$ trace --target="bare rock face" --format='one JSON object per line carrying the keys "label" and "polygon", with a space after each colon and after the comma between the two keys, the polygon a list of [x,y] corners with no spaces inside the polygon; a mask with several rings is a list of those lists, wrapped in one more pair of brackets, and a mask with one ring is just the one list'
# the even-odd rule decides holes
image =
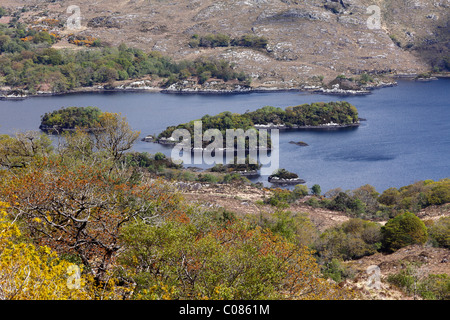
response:
{"label": "bare rock face", "polygon": [[[323,83],[328,83],[341,74],[351,76],[366,73],[383,76],[400,75],[414,75],[434,69],[445,70],[450,63],[450,31],[449,14],[450,2],[446,0],[379,0],[375,2],[371,0],[198,0],[188,1],[174,0],[146,1],[140,0],[96,1],[78,0],[83,25],[78,34],[93,36],[113,45],[123,43],[149,51],[157,50],[177,60],[204,57],[222,58],[235,63],[237,68],[252,76],[252,86],[263,87],[294,88],[319,85],[317,78],[323,79]],[[268,39],[267,50],[237,47],[205,48],[191,48],[188,43],[192,34],[205,35],[209,33],[223,33],[233,38],[248,34],[263,36]],[[26,12],[21,15],[20,21],[27,22],[39,21],[43,15],[64,22],[70,15],[65,10],[74,3],[68,0],[62,0],[51,6],[41,0],[2,0],[2,6],[14,9],[26,7]],[[367,8],[375,4],[379,9],[380,29],[369,28],[367,21],[374,15]]]}

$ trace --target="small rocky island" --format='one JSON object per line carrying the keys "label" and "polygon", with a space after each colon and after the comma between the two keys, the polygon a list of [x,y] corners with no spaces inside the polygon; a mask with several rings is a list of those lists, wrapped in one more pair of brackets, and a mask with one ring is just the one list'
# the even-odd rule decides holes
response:
{"label": "small rocky island", "polygon": [[49,113],[45,113],[41,118],[41,124],[39,129],[47,133],[58,134],[68,131],[74,131],[78,128],[91,133],[96,128],[103,113],[98,107],[87,106],[89,107],[72,107],[62,108]]}
{"label": "small rocky island", "polygon": [[299,178],[297,174],[288,171],[284,169],[278,169],[276,172],[268,177],[268,182],[273,183],[271,184],[290,185],[294,185],[301,184],[305,183],[305,180]]}
{"label": "small rocky island", "polygon": [[300,146],[310,146],[305,142],[301,141],[297,142],[293,141],[288,142],[291,144],[294,144]]}

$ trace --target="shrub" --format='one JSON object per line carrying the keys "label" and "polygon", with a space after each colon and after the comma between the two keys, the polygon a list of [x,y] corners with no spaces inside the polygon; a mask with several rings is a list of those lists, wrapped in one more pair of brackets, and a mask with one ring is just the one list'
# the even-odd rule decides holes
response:
{"label": "shrub", "polygon": [[163,153],[159,152],[158,152],[154,155],[154,159],[157,161],[160,161],[166,159],[166,157]]}
{"label": "shrub", "polygon": [[305,202],[305,203],[310,206],[314,208],[319,208],[321,205],[318,199],[314,197],[312,197]]}
{"label": "shrub", "polygon": [[223,177],[223,183],[230,183],[235,182],[246,183],[250,183],[250,180],[244,176],[238,173],[228,173],[230,174],[225,174]]}
{"label": "shrub", "polygon": [[340,260],[336,259],[332,259],[331,262],[326,263],[322,268],[322,274],[326,277],[331,279],[338,283],[344,280],[349,278],[353,278],[355,274],[355,271],[348,267],[342,264]]}
{"label": "shrub", "polygon": [[364,213],[365,207],[364,203],[359,199],[350,197],[347,193],[343,192],[339,192],[339,193],[326,207],[331,210],[341,211],[354,214],[358,216],[363,213]]}
{"label": "shrub", "polygon": [[308,189],[306,185],[303,185],[299,184],[295,186],[292,192],[293,194],[293,198],[296,199],[302,198],[308,195]]}
{"label": "shrub", "polygon": [[450,248],[450,217],[446,216],[448,217],[442,217],[431,225],[428,229],[429,234],[431,239],[433,239],[440,247],[449,248]]}
{"label": "shrub", "polygon": [[273,194],[269,198],[265,200],[265,203],[278,207],[288,207],[290,203],[294,202],[298,199],[302,198],[308,194],[308,190],[307,186],[298,184],[300,185],[296,185],[292,191],[291,190],[278,188],[273,189]]}
{"label": "shrub", "polygon": [[[269,229],[273,232],[282,236],[293,243],[308,246],[312,245],[319,235],[317,228],[312,222],[306,213],[277,210],[272,214],[264,214],[260,216],[259,221],[253,223],[263,228]],[[246,219],[252,220],[252,217]]]}
{"label": "shrub", "polygon": [[403,290],[403,291],[409,295],[418,295],[424,299],[431,300],[448,300],[450,297],[450,277],[446,274],[430,274],[425,277],[420,277],[416,268],[412,265],[407,265],[407,267],[396,274],[392,274],[387,277],[387,281]]}
{"label": "shrub", "polygon": [[389,220],[381,229],[383,238],[382,240],[384,251],[393,252],[403,247],[414,244],[423,244],[427,241],[428,235],[426,226],[417,216],[410,212],[406,212],[403,214],[399,215],[394,218]]}
{"label": "shrub", "polygon": [[320,196],[321,192],[321,188],[320,185],[316,184],[314,184],[311,189],[312,194],[318,196]]}
{"label": "shrub", "polygon": [[340,259],[347,260],[360,258],[364,256],[373,254],[381,248],[381,233],[379,224],[372,222],[363,220],[358,218],[348,220],[341,225],[336,227],[331,228],[324,231],[314,245],[319,256],[326,261],[330,261],[333,259]]}
{"label": "shrub", "polygon": [[218,181],[218,177],[214,175],[207,173],[205,174],[200,174],[198,177],[198,181],[203,182],[213,183],[217,183]]}
{"label": "shrub", "polygon": [[419,283],[419,293],[424,299],[435,300],[450,300],[450,276],[447,274],[431,274]]}

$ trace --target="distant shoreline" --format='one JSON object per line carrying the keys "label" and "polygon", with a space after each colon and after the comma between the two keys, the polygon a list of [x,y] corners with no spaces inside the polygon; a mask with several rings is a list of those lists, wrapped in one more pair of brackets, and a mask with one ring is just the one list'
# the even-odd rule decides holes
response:
{"label": "distant shoreline", "polygon": [[[158,87],[134,88],[118,88],[106,89],[100,86],[94,87],[83,87],[63,92],[39,92],[34,94],[30,94],[19,89],[7,90],[0,91],[0,100],[23,100],[28,98],[41,97],[57,96],[88,93],[117,93],[142,92],[153,93],[176,94],[205,94],[209,95],[218,94],[218,95],[229,94],[264,93],[301,92],[345,96],[364,95],[371,94],[371,90],[395,86],[397,85],[396,81],[392,82],[384,83],[377,85],[366,87],[360,90],[330,89],[322,87],[277,88],[277,87],[260,87],[240,89],[199,89],[201,90],[186,88],[188,89],[174,90]],[[421,79],[417,79],[412,75],[398,75],[392,79],[400,80],[425,81]],[[438,75],[433,75],[433,79],[450,78],[450,74],[442,74]]]}

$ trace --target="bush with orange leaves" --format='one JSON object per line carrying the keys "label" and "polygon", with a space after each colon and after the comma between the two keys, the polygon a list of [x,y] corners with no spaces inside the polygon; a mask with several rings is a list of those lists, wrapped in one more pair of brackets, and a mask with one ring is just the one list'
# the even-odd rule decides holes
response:
{"label": "bush with orange leaves", "polygon": [[172,214],[178,210],[179,199],[177,194],[169,192],[168,186],[158,181],[154,181],[139,185],[129,183],[129,173],[112,173],[108,167],[98,165],[91,167],[83,164],[67,165],[57,161],[44,160],[39,163],[30,165],[19,171],[5,173],[0,184],[0,198],[11,204],[11,213],[24,227],[24,232],[40,245],[46,245],[60,254],[69,254],[78,257],[97,280],[104,280],[105,275],[114,259],[117,251],[121,248],[118,238],[121,226],[128,221],[136,219],[150,220]]}

